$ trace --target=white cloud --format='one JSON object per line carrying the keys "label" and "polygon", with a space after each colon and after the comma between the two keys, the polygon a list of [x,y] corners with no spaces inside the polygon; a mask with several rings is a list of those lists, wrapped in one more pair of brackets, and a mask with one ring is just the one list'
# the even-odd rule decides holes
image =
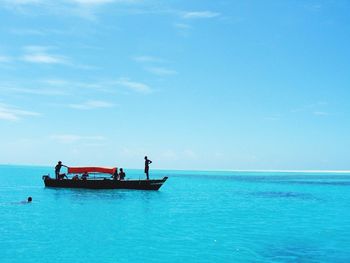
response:
{"label": "white cloud", "polygon": [[75,3],[81,5],[99,5],[111,3],[115,2],[115,0],[70,0],[70,2]]}
{"label": "white cloud", "polygon": [[55,47],[45,46],[25,46],[24,49],[26,54],[22,56],[21,60],[28,62],[34,63],[53,64],[68,64],[68,59],[65,57],[60,55],[50,54],[49,55],[49,50],[54,48]]}
{"label": "white cloud", "polygon": [[193,11],[191,12],[184,12],[182,15],[183,18],[188,19],[193,19],[208,18],[212,18],[220,16],[220,13],[208,11]]}
{"label": "white cloud", "polygon": [[160,158],[166,160],[175,161],[179,160],[179,155],[175,151],[168,149],[170,150],[167,150],[160,154]]}
{"label": "white cloud", "polygon": [[73,134],[55,134],[50,136],[50,139],[54,140],[60,143],[73,143],[82,141],[89,142],[98,141],[102,141],[106,139],[105,137],[101,136],[84,136]]}
{"label": "white cloud", "polygon": [[16,107],[0,103],[0,119],[4,120],[13,121],[19,120],[25,116],[36,116],[41,115],[38,113],[30,111],[22,110]]}
{"label": "white cloud", "polygon": [[198,159],[198,155],[192,150],[191,149],[187,149],[183,151],[183,154],[185,158],[190,159]]}
{"label": "white cloud", "polygon": [[3,2],[8,3],[14,5],[22,5],[35,4],[39,4],[45,2],[42,0],[6,0]]}
{"label": "white cloud", "polygon": [[145,94],[153,92],[150,86],[144,83],[133,81],[127,78],[111,79],[105,79],[85,81],[80,81],[65,79],[48,78],[46,79],[20,80],[0,81],[0,93],[10,95],[14,95],[19,94],[23,96],[25,95],[44,96],[71,96],[75,97],[75,101],[70,101],[64,105],[60,104],[60,106],[83,110],[109,108],[119,106],[114,101],[106,97],[101,100],[95,98],[95,92],[102,94],[109,95],[119,93],[125,94],[126,89],[136,92]]}
{"label": "white cloud", "polygon": [[193,27],[187,24],[181,23],[174,23],[173,26],[180,35],[186,37],[190,35],[191,31],[193,28]]}
{"label": "white cloud", "polygon": [[137,92],[144,93],[148,93],[152,92],[152,89],[146,84],[139,82],[130,81],[130,80],[126,78],[122,78],[115,82],[117,83],[117,84],[125,87]]}
{"label": "white cloud", "polygon": [[10,81],[0,81],[0,91],[4,94],[20,94],[25,95],[25,94],[45,96],[60,96],[69,95],[70,91],[61,86],[56,86],[40,81],[30,80],[26,80],[25,82],[22,80],[14,80]]}
{"label": "white cloud", "polygon": [[328,116],[330,115],[327,111],[328,102],[324,101],[318,101],[318,102],[305,105],[298,108],[293,109],[289,112],[296,113],[303,113],[312,114],[316,116]]}
{"label": "white cloud", "polygon": [[27,52],[44,52],[54,48],[55,47],[49,46],[33,45],[27,45],[29,46],[24,46],[23,49]]}
{"label": "white cloud", "polygon": [[57,6],[65,6],[74,4],[87,6],[92,5],[98,5],[107,4],[115,2],[135,2],[132,0],[128,0],[130,1],[124,0],[125,1],[117,0],[58,0],[54,1],[48,0],[3,0],[5,3],[11,6],[18,6],[41,5],[52,6],[50,7]]}
{"label": "white cloud", "polygon": [[[177,71],[158,66],[156,67],[152,66],[150,66],[146,68],[147,71],[156,75],[164,76],[167,75],[174,75],[178,73]],[[157,63],[162,64],[166,61],[163,59],[151,56],[145,55],[141,56],[137,56],[133,57],[133,61],[134,60],[141,63],[145,63],[149,65]]]}
{"label": "white cloud", "polygon": [[80,89],[78,90],[87,89],[92,89],[96,90],[103,91],[104,86],[107,86],[111,84],[106,83],[94,82],[90,82],[72,81],[68,81],[64,79],[45,79],[40,81],[42,82],[42,83],[50,86],[63,89],[61,88]]}
{"label": "white cloud", "polygon": [[39,88],[35,89],[25,88],[8,87],[6,88],[0,87],[0,90],[6,90],[6,91],[18,93],[23,94],[41,95],[54,96],[63,95],[67,95],[69,94],[59,89],[47,89]]}
{"label": "white cloud", "polygon": [[18,35],[30,35],[41,36],[45,35],[45,32],[42,30],[26,29],[28,28],[24,29],[19,29],[16,28],[8,30],[13,34]]}
{"label": "white cloud", "polygon": [[163,59],[152,56],[144,55],[142,56],[137,56],[133,57],[133,61],[134,60],[138,62],[163,62]]}
{"label": "white cloud", "polygon": [[264,120],[271,121],[277,121],[281,119],[282,115],[280,114],[273,114],[275,115],[266,116],[264,119]]}
{"label": "white cloud", "polygon": [[[0,0],[0,2],[3,1],[3,6],[21,14],[33,14],[37,15],[41,13],[46,15],[51,14],[57,16],[62,16],[67,15],[80,17],[86,19],[93,21],[97,19],[96,14],[100,9],[100,7],[107,5],[113,5],[120,4],[129,5],[137,3],[143,4],[143,0],[54,0],[56,1],[48,0]],[[38,12],[38,8],[42,9],[43,12]]]}
{"label": "white cloud", "polygon": [[189,24],[179,23],[174,23],[173,26],[178,29],[183,30],[187,30],[192,29],[192,26],[188,25]]}
{"label": "white cloud", "polygon": [[144,157],[147,150],[143,148],[138,148],[126,147],[128,148],[123,147],[120,151],[122,155],[123,156],[130,157],[134,159],[141,158],[139,157],[143,158]]}
{"label": "white cloud", "polygon": [[178,73],[174,70],[164,68],[160,67],[149,67],[151,68],[147,68],[147,72],[148,71],[154,74],[162,76],[169,75],[174,75]]}
{"label": "white cloud", "polygon": [[109,108],[114,107],[114,104],[104,101],[92,100],[90,100],[80,104],[70,104],[69,107],[71,108],[83,110],[87,110],[101,108]]}
{"label": "white cloud", "polygon": [[328,116],[329,114],[329,113],[321,111],[314,111],[313,114],[317,116]]}
{"label": "white cloud", "polygon": [[193,160],[199,159],[199,155],[192,150],[190,149],[176,150],[178,151],[171,149],[167,149],[164,151],[159,153],[159,159],[161,159],[163,161],[171,161],[190,160],[188,159]]}
{"label": "white cloud", "polygon": [[30,54],[22,56],[22,60],[23,60],[27,62],[37,63],[52,64],[66,64],[67,62],[65,58],[61,56],[52,55],[46,54]]}
{"label": "white cloud", "polygon": [[0,63],[5,63],[13,61],[12,60],[12,58],[8,56],[6,56],[0,55]]}

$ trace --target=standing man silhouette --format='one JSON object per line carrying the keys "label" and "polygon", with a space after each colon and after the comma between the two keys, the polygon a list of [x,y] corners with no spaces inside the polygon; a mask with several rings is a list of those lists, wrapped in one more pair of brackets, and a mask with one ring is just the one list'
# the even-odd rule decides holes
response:
{"label": "standing man silhouette", "polygon": [[61,161],[58,161],[58,163],[55,167],[55,173],[56,179],[60,179],[60,171],[62,166],[67,167],[66,165],[63,165]]}
{"label": "standing man silhouette", "polygon": [[147,180],[149,180],[149,164],[150,164],[153,162],[147,158],[147,156],[144,157],[145,161],[145,167],[144,171],[146,175]]}

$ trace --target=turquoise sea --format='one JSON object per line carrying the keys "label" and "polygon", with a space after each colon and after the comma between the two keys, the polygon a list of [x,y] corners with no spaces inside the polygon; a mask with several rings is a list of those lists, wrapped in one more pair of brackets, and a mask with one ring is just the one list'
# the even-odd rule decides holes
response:
{"label": "turquoise sea", "polygon": [[[53,173],[53,168],[47,167],[17,166],[0,166],[0,263],[77,262],[91,263],[96,262],[350,262],[350,174],[341,173],[261,172],[151,171],[151,178],[169,176],[169,179],[159,191],[117,190],[91,190],[53,189],[45,188],[41,179],[42,174]],[[142,171],[126,170],[128,178],[143,177]],[[21,204],[29,196],[33,196],[32,204]]]}

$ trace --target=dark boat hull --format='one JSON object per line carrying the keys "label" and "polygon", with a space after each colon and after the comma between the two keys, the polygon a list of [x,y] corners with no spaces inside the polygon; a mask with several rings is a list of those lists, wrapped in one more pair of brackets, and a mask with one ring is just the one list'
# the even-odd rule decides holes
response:
{"label": "dark boat hull", "polygon": [[163,179],[141,180],[114,180],[105,178],[103,179],[74,180],[70,179],[65,179],[59,180],[51,178],[47,176],[42,176],[46,187],[69,188],[75,188],[98,189],[125,189],[148,190],[158,190],[169,177],[164,177]]}

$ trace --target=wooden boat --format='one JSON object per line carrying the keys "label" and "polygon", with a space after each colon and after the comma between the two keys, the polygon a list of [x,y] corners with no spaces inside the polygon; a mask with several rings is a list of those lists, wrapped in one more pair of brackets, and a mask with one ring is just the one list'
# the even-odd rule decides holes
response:
{"label": "wooden boat", "polygon": [[44,175],[42,178],[46,187],[69,188],[75,188],[98,189],[126,189],[149,190],[158,190],[169,177],[165,177],[161,179],[139,180],[116,180],[109,177],[97,177],[91,178],[91,174],[108,174],[112,175],[116,172],[116,168],[92,167],[68,167],[68,174],[77,174],[88,173],[90,178],[84,179],[60,179],[52,178],[48,175]]}

